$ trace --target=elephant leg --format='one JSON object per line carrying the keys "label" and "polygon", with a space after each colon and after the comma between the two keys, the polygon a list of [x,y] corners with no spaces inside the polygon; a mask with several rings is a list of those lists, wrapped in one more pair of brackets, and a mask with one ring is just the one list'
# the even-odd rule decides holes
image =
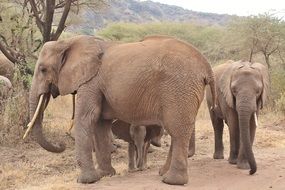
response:
{"label": "elephant leg", "polygon": [[172,136],[172,156],[170,165],[169,169],[163,177],[163,182],[173,185],[182,185],[187,183],[188,181],[187,160],[188,151],[190,136],[184,136],[180,135],[182,136]]}
{"label": "elephant leg", "polygon": [[147,156],[150,145],[150,144],[149,140],[148,142],[146,142],[144,146],[143,161],[143,169],[147,169]]}
{"label": "elephant leg", "polygon": [[164,165],[160,168],[159,173],[160,176],[162,176],[169,170],[172,157],[172,151],[173,143],[171,138],[171,143],[168,154],[167,159]]}
{"label": "elephant leg", "polygon": [[134,143],[130,142],[128,146],[128,155],[129,159],[128,168],[129,172],[133,172],[136,171],[135,164],[135,152],[136,152]]}
{"label": "elephant leg", "polygon": [[101,177],[99,173],[95,169],[93,162],[92,156],[93,144],[93,140],[86,134],[90,133],[92,133],[88,131],[90,130],[82,129],[83,125],[79,122],[75,120],[75,147],[76,157],[77,163],[80,169],[80,174],[77,180],[80,183],[92,183],[99,180]]}
{"label": "elephant leg", "polygon": [[224,154],[223,137],[223,132],[224,124],[223,119],[217,117],[214,112],[210,111],[210,115],[214,132],[215,144],[215,148],[213,158],[216,159],[224,159]]}
{"label": "elephant leg", "polygon": [[229,158],[228,160],[230,164],[237,164],[237,160],[238,156],[240,143],[239,142],[239,132],[238,121],[235,117],[231,117],[228,122],[229,127],[230,141],[230,151]]}
{"label": "elephant leg", "polygon": [[[101,102],[100,94],[95,94],[99,96],[82,93],[82,91],[78,91],[77,102],[77,107],[75,115],[75,144],[76,160],[78,165],[80,169],[80,174],[77,181],[81,183],[92,183],[99,180],[102,177],[99,172],[95,170],[92,157],[93,141],[93,133],[94,131],[93,124],[97,122],[99,118],[101,111],[101,106],[99,102]],[[92,103],[92,109],[88,104]]]}
{"label": "elephant leg", "polygon": [[112,120],[100,120],[97,124],[94,129],[95,137],[95,146],[96,158],[98,166],[98,170],[100,171],[101,176],[107,176],[114,175],[116,170],[112,167],[111,162],[111,150],[112,144],[110,136]]}
{"label": "elephant leg", "polygon": [[188,154],[188,158],[193,156],[195,153],[195,127],[194,129],[191,136],[189,146]]}

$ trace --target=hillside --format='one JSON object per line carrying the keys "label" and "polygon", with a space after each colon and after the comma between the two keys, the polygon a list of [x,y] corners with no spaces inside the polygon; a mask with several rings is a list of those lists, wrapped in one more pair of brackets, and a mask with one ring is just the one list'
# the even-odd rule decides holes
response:
{"label": "hillside", "polygon": [[105,26],[109,23],[114,22],[131,22],[136,23],[157,22],[161,21],[184,22],[193,22],[210,25],[223,25],[227,23],[233,16],[223,14],[205,13],[188,10],[182,8],[177,6],[168,5],[150,1],[124,0],[119,0],[113,1],[109,0],[108,6],[99,12],[94,10],[86,9],[81,13],[80,18],[82,19],[80,23],[72,25],[69,29],[74,32],[79,32],[92,33],[94,29],[99,29]]}

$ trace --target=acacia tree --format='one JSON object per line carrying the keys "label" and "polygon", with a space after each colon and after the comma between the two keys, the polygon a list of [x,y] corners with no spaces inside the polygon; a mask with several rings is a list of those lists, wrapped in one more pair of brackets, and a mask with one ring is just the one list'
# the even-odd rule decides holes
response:
{"label": "acacia tree", "polygon": [[252,61],[255,54],[262,54],[264,58],[265,62],[270,69],[271,65],[270,58],[273,54],[278,54],[283,63],[282,53],[284,49],[284,43],[285,39],[282,31],[285,25],[283,21],[271,14],[266,13],[256,16],[252,16],[244,18],[239,18],[232,23],[228,27],[228,34],[225,39],[229,42],[228,44],[233,52],[247,56],[248,61]]}
{"label": "acacia tree", "polygon": [[[36,59],[35,53],[41,45],[48,41],[53,41],[58,39],[66,27],[66,23],[68,16],[71,11],[77,14],[82,8],[87,7],[94,9],[102,8],[102,6],[106,5],[106,0],[30,0],[16,0],[11,2],[7,1],[2,4],[0,16],[0,23],[6,31],[2,33],[1,28],[0,31],[0,49],[5,56],[12,62],[18,64],[25,64],[27,55]],[[14,23],[14,27],[6,28],[7,26],[11,26],[11,22]],[[26,40],[25,47],[21,47],[24,41]],[[38,32],[41,37],[35,37]],[[15,13],[12,16],[10,13],[11,11]]]}

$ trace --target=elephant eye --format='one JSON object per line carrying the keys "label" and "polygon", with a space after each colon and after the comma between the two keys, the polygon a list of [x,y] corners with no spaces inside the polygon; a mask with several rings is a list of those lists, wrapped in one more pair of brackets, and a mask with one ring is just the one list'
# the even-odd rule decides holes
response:
{"label": "elephant eye", "polygon": [[42,73],[46,73],[47,72],[47,68],[43,67],[40,67],[40,72]]}

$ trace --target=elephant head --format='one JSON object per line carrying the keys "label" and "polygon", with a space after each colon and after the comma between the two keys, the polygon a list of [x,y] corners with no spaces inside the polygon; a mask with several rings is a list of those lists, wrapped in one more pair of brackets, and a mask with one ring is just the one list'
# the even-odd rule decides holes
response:
{"label": "elephant head", "polygon": [[99,69],[101,64],[101,59],[104,52],[105,45],[104,41],[94,37],[81,35],[83,36],[78,36],[65,40],[48,42],[43,46],[36,64],[29,98],[30,114],[31,124],[29,128],[34,125],[33,132],[39,144],[45,149],[52,152],[62,152],[65,148],[63,144],[58,145],[54,145],[47,141],[42,132],[42,123],[44,110],[47,105],[51,94],[54,98],[60,95],[65,95],[75,93],[80,86],[81,85],[97,75]]}
{"label": "elephant head", "polygon": [[254,118],[254,116],[256,120],[256,114],[263,106],[266,101],[268,95],[269,87],[269,82],[268,69],[263,65],[259,63],[252,63],[248,62],[238,61],[239,62],[229,63],[230,65],[223,73],[217,85],[221,93],[227,104],[230,108],[235,109],[238,115],[240,134],[241,144],[242,142],[251,168],[250,174],[253,174],[256,170],[256,165],[252,149],[250,138],[250,120]]}

